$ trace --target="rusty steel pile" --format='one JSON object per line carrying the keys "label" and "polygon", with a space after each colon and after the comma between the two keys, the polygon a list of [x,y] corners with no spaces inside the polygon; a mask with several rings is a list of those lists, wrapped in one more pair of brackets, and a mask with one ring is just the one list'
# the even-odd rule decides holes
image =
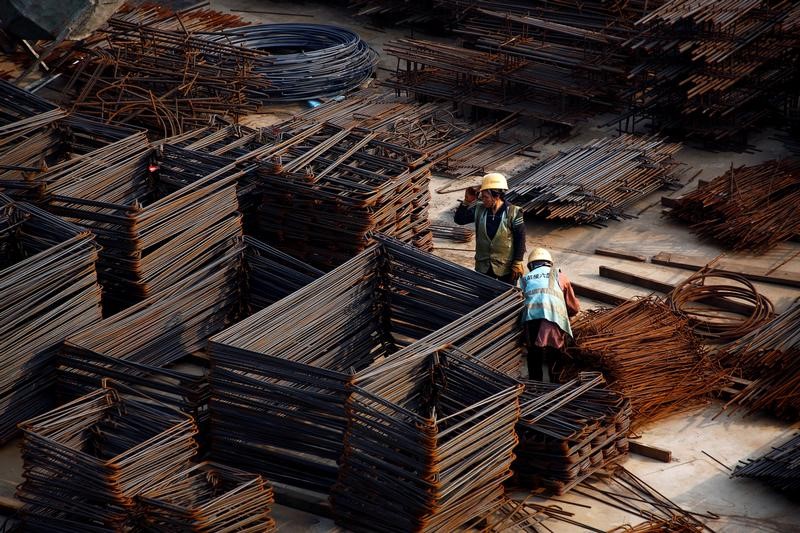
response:
{"label": "rusty steel pile", "polygon": [[626,135],[615,138],[598,139],[552,155],[532,167],[510,178],[507,199],[528,213],[552,220],[562,220],[585,224],[601,224],[606,221],[626,217],[625,209],[651,192],[677,184],[682,173],[674,156],[680,149],[680,145],[658,139]]}
{"label": "rusty steel pile", "polygon": [[338,477],[336,462],[342,454],[342,440],[347,423],[344,411],[349,386],[357,373],[388,360],[401,360],[407,354],[426,346],[453,343],[498,369],[511,374],[518,371],[520,347],[519,318],[522,296],[507,285],[441,259],[393,239],[378,237],[380,243],[277,303],[236,324],[211,339],[212,374],[212,457],[220,462],[265,475],[268,479],[327,493]]}
{"label": "rusty steel pile", "polygon": [[711,359],[697,336],[692,332],[687,319],[675,313],[668,304],[655,296],[627,301],[614,308],[588,311],[573,322],[576,345],[571,351],[579,366],[602,370],[612,388],[630,399],[633,411],[632,422],[638,425],[691,409],[708,399],[710,393],[725,386],[727,376]]}
{"label": "rusty steel pile", "polygon": [[346,406],[347,423],[338,481],[331,493],[332,507],[337,523],[353,531],[456,531],[479,522],[502,503],[504,492],[502,483],[512,475],[510,469],[517,440],[514,427],[519,417],[519,399],[523,386],[511,378],[470,357],[451,350],[431,348],[423,345],[415,353],[409,352],[355,378]]}
{"label": "rusty steel pile", "polygon": [[186,532],[201,531],[209,533],[223,533],[233,531],[246,531],[270,533],[276,530],[276,524],[271,515],[271,506],[274,501],[272,488],[259,476],[211,462],[203,462],[178,473],[141,493],[137,498],[140,508],[143,531],[160,532]]}
{"label": "rusty steel pile", "polygon": [[752,413],[758,410],[766,410],[790,420],[795,420],[800,413],[800,300],[796,300],[787,310],[750,333],[734,340],[720,348],[721,362],[745,378],[752,381],[725,406],[733,411],[743,408]]}
{"label": "rusty steel pile", "polygon": [[780,243],[800,234],[800,216],[797,206],[800,201],[800,159],[787,159],[769,161],[756,165],[733,168],[709,182],[699,185],[697,189],[675,200],[670,212],[671,216],[689,224],[691,229],[702,238],[718,241],[734,250],[744,250],[763,253]]}
{"label": "rusty steel pile", "polygon": [[788,440],[777,446],[772,446],[770,451],[758,458],[749,460],[737,466],[732,475],[734,477],[743,477],[758,480],[774,488],[795,496],[800,495],[800,434],[796,434]]}
{"label": "rusty steel pile", "polygon": [[517,457],[513,466],[516,482],[530,488],[545,487],[560,495],[565,493],[598,470],[608,468],[610,464],[626,456],[628,449],[627,437],[630,429],[631,406],[629,400],[608,388],[600,373],[587,372],[562,385],[524,380],[525,389],[520,401],[521,414],[517,427],[520,442],[515,451]]}
{"label": "rusty steel pile", "polygon": [[23,472],[24,480],[17,490],[17,497],[24,502],[20,515],[25,531],[44,532],[58,531],[80,533],[130,530],[136,519],[137,503],[135,497],[158,482],[189,466],[189,460],[198,452],[194,438],[198,430],[192,418],[163,405],[115,386],[105,387],[20,424],[24,437],[22,444]]}

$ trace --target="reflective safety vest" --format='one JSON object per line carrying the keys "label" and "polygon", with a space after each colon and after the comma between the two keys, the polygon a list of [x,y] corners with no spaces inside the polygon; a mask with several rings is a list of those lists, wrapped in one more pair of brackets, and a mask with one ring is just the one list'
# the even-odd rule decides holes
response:
{"label": "reflective safety vest", "polygon": [[486,220],[489,210],[482,205],[475,206],[476,239],[475,270],[482,273],[488,273],[490,266],[496,276],[501,277],[510,273],[513,262],[514,253],[513,240],[513,229],[512,225],[519,209],[517,206],[508,204],[503,213],[501,221],[493,239],[489,239],[486,227]]}
{"label": "reflective safety vest", "polygon": [[526,306],[523,316],[523,322],[539,319],[545,319],[555,324],[569,336],[573,336],[569,320],[564,294],[558,282],[558,270],[554,267],[549,267],[545,265],[536,268],[521,278],[519,284],[524,293]]}

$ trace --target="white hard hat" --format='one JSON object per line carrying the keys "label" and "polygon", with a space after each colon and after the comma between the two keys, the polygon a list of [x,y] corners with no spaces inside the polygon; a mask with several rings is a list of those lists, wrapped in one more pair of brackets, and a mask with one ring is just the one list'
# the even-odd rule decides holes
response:
{"label": "white hard hat", "polygon": [[532,250],[528,256],[528,263],[536,261],[548,261],[551,263],[553,262],[552,257],[549,251],[545,248],[537,247]]}
{"label": "white hard hat", "polygon": [[489,173],[484,175],[480,190],[495,189],[504,190],[508,190],[508,186],[506,178],[503,174],[499,173]]}

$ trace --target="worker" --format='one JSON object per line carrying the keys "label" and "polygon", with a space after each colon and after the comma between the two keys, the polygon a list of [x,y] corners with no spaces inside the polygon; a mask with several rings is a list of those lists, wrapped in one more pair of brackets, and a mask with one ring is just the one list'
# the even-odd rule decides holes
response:
{"label": "worker", "polygon": [[[466,190],[464,200],[457,208],[454,218],[455,223],[460,225],[475,223],[476,239],[475,270],[489,276],[511,284],[524,274],[525,228],[522,210],[518,207],[510,204],[505,199],[505,193],[508,189],[507,181],[504,175],[499,173],[489,173],[484,176],[479,190],[475,187],[471,187]],[[481,202],[475,203],[479,197]]]}
{"label": "worker", "polygon": [[529,253],[527,265],[529,272],[520,278],[517,285],[524,292],[525,302],[522,319],[526,345],[528,353],[528,367],[530,380],[543,381],[543,365],[547,365],[549,379],[553,381],[553,366],[565,352],[566,344],[573,339],[570,321],[581,309],[568,277],[555,267],[550,252],[544,248],[537,247]]}

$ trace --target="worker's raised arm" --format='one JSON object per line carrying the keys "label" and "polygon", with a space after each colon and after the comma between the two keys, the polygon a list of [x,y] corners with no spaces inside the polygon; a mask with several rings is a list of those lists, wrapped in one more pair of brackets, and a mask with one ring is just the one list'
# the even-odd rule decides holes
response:
{"label": "worker's raised arm", "polygon": [[477,194],[474,187],[470,187],[465,190],[464,201],[460,203],[456,210],[454,217],[454,221],[456,224],[463,225],[475,222],[475,203],[477,199]]}

